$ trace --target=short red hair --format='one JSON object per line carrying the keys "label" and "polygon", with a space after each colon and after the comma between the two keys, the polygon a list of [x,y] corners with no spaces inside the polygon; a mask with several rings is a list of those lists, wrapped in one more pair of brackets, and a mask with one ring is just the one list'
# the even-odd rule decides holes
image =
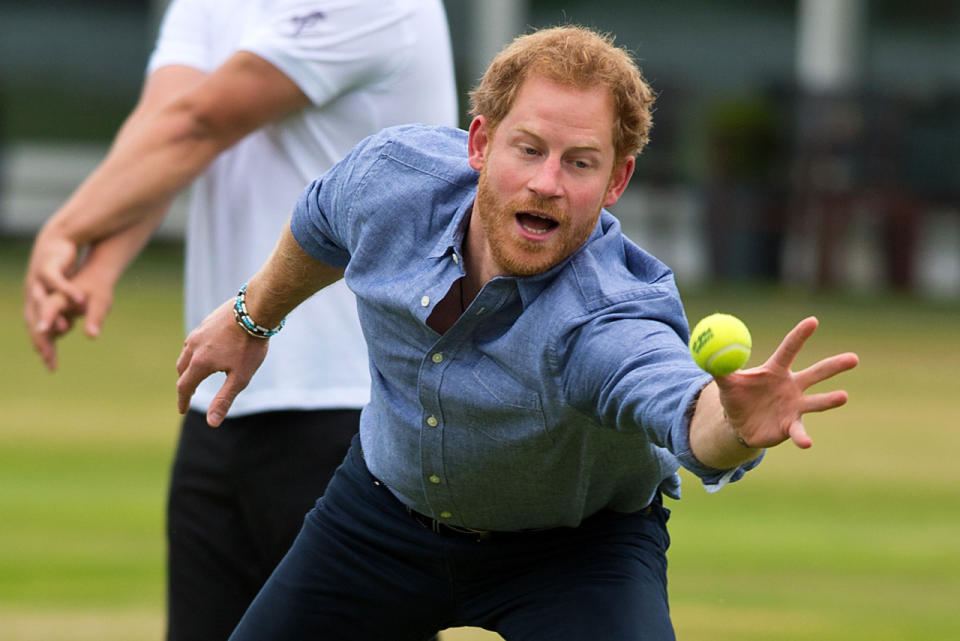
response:
{"label": "short red hair", "polygon": [[638,155],[647,143],[652,125],[652,107],[655,97],[629,52],[614,45],[614,37],[579,26],[562,26],[540,30],[518,37],[495,57],[478,85],[470,94],[472,116],[484,115],[491,132],[505,118],[512,106],[519,88],[530,75],[538,75],[562,85],[586,88],[601,86],[610,90],[614,106],[614,127],[612,138],[618,163],[627,157]]}

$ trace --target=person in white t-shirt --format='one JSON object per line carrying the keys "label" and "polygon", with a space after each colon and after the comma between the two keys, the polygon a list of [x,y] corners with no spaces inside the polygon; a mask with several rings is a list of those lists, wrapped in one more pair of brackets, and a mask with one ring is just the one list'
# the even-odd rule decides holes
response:
{"label": "person in white t-shirt", "polygon": [[[457,102],[449,34],[441,0],[376,0],[237,2],[230,0],[174,0],[166,13],[139,102],[117,134],[108,155],[37,234],[25,281],[25,316],[34,346],[50,370],[57,367],[56,340],[82,315],[87,334],[97,336],[112,299],[114,284],[160,223],[176,194],[192,183],[186,239],[185,302],[188,331],[225,300],[234,296],[243,279],[267,259],[301,189],[349,151],[359,140],[390,125],[418,122],[456,126]],[[303,518],[344,456],[370,392],[367,358],[352,296],[341,283],[318,294],[299,308],[284,332],[271,341],[270,356],[235,403],[220,430],[208,428],[204,414],[224,379],[214,377],[198,390],[183,424],[173,469],[168,510],[169,570],[169,639],[225,639],[300,528]]]}

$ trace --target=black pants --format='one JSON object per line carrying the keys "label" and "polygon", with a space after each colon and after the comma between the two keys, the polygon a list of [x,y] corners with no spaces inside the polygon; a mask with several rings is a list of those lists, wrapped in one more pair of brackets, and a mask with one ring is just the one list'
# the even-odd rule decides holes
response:
{"label": "black pants", "polygon": [[275,566],[281,560],[303,524],[304,516],[313,506],[344,457],[358,428],[359,410],[324,410],[271,412],[228,419],[217,429],[209,428],[202,413],[190,411],[184,419],[172,473],[168,507],[168,641],[225,641]]}

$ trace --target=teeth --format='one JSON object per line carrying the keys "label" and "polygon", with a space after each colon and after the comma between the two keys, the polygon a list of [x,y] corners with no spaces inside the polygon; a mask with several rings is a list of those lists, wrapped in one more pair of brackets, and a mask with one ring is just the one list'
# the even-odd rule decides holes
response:
{"label": "teeth", "polygon": [[537,235],[544,235],[550,232],[555,226],[555,222],[552,218],[532,212],[523,212],[525,215],[530,217],[548,221],[553,224],[544,229],[538,228],[533,228],[520,222],[522,228],[530,233]]}
{"label": "teeth", "polygon": [[551,229],[535,229],[521,224],[522,228],[531,233],[540,235],[548,233]]}

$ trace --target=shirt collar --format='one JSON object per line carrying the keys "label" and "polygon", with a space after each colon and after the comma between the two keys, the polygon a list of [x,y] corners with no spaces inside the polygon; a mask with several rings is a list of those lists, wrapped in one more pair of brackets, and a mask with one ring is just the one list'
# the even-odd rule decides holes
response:
{"label": "shirt collar", "polygon": [[466,192],[451,219],[435,244],[428,254],[428,258],[437,259],[444,259],[452,253],[458,254],[458,260],[462,262],[462,247],[467,224],[476,195],[477,190],[475,186]]}

